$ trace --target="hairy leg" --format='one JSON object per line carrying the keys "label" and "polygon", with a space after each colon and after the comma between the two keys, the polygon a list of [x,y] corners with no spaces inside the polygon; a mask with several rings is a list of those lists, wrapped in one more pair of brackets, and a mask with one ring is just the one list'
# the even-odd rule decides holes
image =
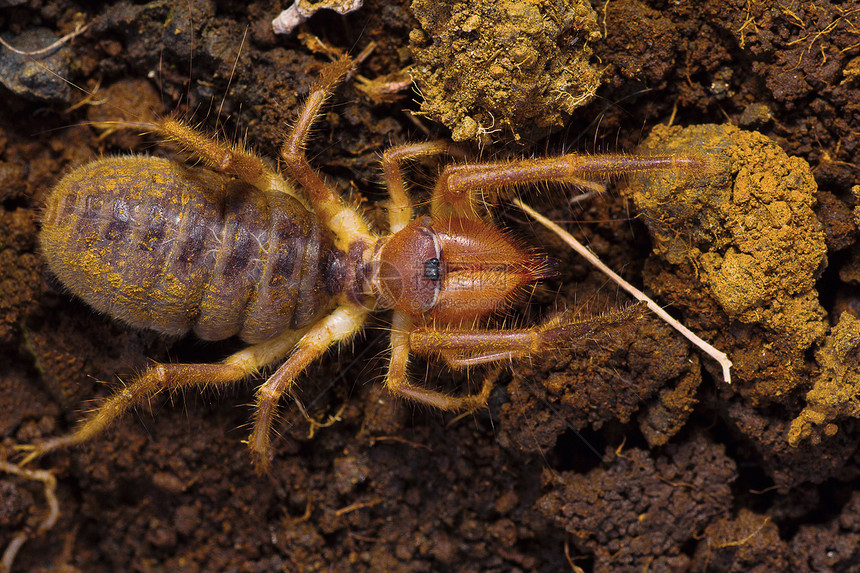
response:
{"label": "hairy leg", "polygon": [[298,375],[312,362],[319,358],[328,348],[360,331],[366,319],[367,311],[353,306],[344,306],[337,308],[331,313],[312,326],[296,345],[294,350],[285,363],[259,388],[252,433],[248,442],[255,464],[260,472],[266,471],[271,461],[271,434],[273,421],[278,402],[284,393],[289,391]]}
{"label": "hairy leg", "polygon": [[237,382],[268,364],[283,358],[295,344],[302,332],[289,332],[274,339],[252,346],[232,355],[219,364],[156,364],[148,368],[125,387],[112,395],[86,418],[72,433],[52,438],[37,444],[16,446],[16,449],[29,452],[19,464],[24,465],[37,458],[55,450],[84,443],[103,431],[118,418],[132,408],[164,390],[170,391],[195,386],[216,386],[227,385]]}
{"label": "hairy leg", "polygon": [[281,178],[268,167],[260,157],[238,144],[230,144],[190,126],[182,121],[169,117],[158,120],[153,127],[156,132],[197,158],[206,166],[216,172],[234,176],[260,189],[268,189],[278,185],[277,180]]}
{"label": "hairy leg", "polygon": [[422,157],[451,153],[452,149],[451,145],[445,141],[438,140],[430,142],[402,145],[389,148],[383,153],[382,164],[386,185],[391,201],[389,208],[389,229],[392,234],[402,230],[412,219],[412,204],[405,187],[402,175],[402,163]]}
{"label": "hairy leg", "polygon": [[322,107],[330,96],[334,88],[352,67],[352,60],[345,56],[324,67],[303,105],[296,121],[282,146],[280,154],[284,162],[284,169],[289,176],[300,183],[315,211],[326,226],[334,232],[337,238],[336,245],[344,251],[358,237],[371,238],[368,225],[355,209],[345,204],[339,194],[323,181],[307,160],[304,149],[311,129]]}
{"label": "hairy leg", "polygon": [[[341,197],[321,179],[305,157],[304,148],[308,135],[322,107],[337,84],[352,67],[352,61],[346,56],[324,67],[302,107],[295,125],[287,136],[281,150],[281,155],[286,173],[300,184],[314,210],[328,228],[332,229],[338,239],[338,247],[344,249],[358,236],[370,237],[369,228],[361,216],[351,207],[343,203]],[[234,176],[262,190],[273,190],[296,195],[295,189],[279,175],[269,168],[261,158],[238,144],[229,144],[173,118],[165,118],[156,122],[152,127],[155,131],[201,160],[208,167],[214,171]]]}

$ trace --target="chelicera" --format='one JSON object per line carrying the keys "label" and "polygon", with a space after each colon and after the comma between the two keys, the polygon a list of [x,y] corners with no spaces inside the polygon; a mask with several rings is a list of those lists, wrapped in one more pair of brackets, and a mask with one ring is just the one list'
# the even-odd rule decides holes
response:
{"label": "chelicera", "polygon": [[518,161],[450,164],[442,170],[433,190],[428,214],[416,216],[400,170],[406,161],[452,153],[449,143],[437,141],[396,146],[383,153],[382,166],[389,196],[387,233],[374,232],[356,208],[347,204],[311,167],[302,149],[321,107],[353,63],[344,57],[324,68],[279,151],[286,178],[241,146],[226,144],[174,119],[161,119],[151,128],[198,158],[205,168],[189,167],[175,161],[137,156],[101,159],[78,168],[61,180],[49,196],[40,242],[51,271],[71,291],[97,309],[132,325],[176,336],[192,330],[202,339],[217,340],[237,335],[250,345],[216,364],[154,364],[110,397],[71,433],[29,446],[24,463],[38,456],[91,439],[128,410],[160,391],[211,385],[230,385],[283,361],[257,391],[253,428],[248,444],[259,469],[270,464],[272,423],[278,402],[289,391],[302,371],[331,347],[361,332],[370,311],[391,310],[390,355],[384,386],[391,394],[447,411],[469,411],[485,406],[495,378],[487,375],[477,393],[459,396],[432,390],[410,380],[407,373],[411,354],[440,358],[454,370],[546,353],[566,338],[581,336],[589,327],[558,314],[532,327],[511,329],[487,328],[485,320],[523,289],[548,274],[544,259],[493,225],[480,200],[482,193],[497,193],[537,182],[559,182],[593,189],[597,178],[634,171],[697,168],[697,160],[683,157],[580,156],[574,154]]}

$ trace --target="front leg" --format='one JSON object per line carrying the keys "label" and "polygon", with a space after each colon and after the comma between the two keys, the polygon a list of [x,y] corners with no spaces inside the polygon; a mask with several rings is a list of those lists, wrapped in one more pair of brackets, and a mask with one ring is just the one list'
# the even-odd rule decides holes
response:
{"label": "front leg", "polygon": [[485,377],[481,391],[476,394],[465,396],[454,396],[442,392],[431,390],[412,384],[408,377],[407,368],[410,352],[410,339],[415,330],[411,320],[407,315],[399,311],[394,311],[392,319],[391,338],[391,357],[384,385],[387,390],[395,395],[445,411],[474,411],[486,405],[495,380],[495,375]]}
{"label": "front leg", "polygon": [[389,229],[392,234],[402,230],[413,218],[412,203],[404,184],[401,167],[404,162],[435,155],[456,153],[458,150],[447,142],[439,140],[430,142],[402,145],[389,148],[382,155],[382,165],[385,179],[390,198],[389,215]]}

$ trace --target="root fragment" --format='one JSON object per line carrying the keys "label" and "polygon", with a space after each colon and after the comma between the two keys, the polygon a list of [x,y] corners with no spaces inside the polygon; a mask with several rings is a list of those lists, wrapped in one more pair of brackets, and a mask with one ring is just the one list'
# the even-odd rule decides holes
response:
{"label": "root fragment", "polygon": [[51,472],[44,470],[30,470],[0,459],[0,471],[27,479],[41,481],[44,485],[44,492],[49,511],[45,518],[32,535],[25,527],[14,536],[5,549],[0,560],[0,573],[10,573],[15,557],[25,542],[33,536],[42,534],[53,528],[60,516],[59,502],[56,496],[56,479]]}

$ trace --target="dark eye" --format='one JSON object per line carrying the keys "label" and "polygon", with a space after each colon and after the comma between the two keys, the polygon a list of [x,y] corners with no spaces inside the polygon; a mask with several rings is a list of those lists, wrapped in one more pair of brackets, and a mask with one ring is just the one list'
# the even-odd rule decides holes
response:
{"label": "dark eye", "polygon": [[428,280],[435,281],[439,281],[441,277],[441,264],[438,258],[434,257],[424,262],[424,278]]}

